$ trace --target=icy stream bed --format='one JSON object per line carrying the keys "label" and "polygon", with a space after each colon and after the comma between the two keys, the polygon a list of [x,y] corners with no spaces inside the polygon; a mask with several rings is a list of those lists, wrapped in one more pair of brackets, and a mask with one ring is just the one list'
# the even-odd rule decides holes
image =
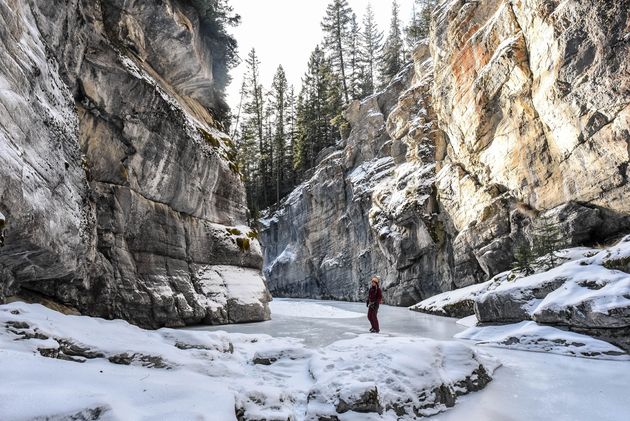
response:
{"label": "icy stream bed", "polygon": [[[630,362],[586,359],[549,354],[484,347],[479,347],[483,352],[493,355],[504,365],[494,373],[494,380],[481,392],[461,397],[454,408],[430,418],[436,421],[457,421],[461,420],[498,421],[562,420],[571,421],[624,421],[630,419],[630,400],[627,395],[630,382]],[[350,339],[369,330],[369,324],[365,316],[365,304],[344,302],[276,299],[271,303],[272,320],[262,323],[209,327],[199,327],[193,329],[247,333],[264,333],[276,337],[291,337],[301,339],[308,348],[320,348],[341,339]],[[424,337],[441,340],[453,340],[454,335],[466,329],[454,319],[417,313],[404,308],[382,306],[379,312],[382,335]],[[472,346],[472,342],[457,340]]]}

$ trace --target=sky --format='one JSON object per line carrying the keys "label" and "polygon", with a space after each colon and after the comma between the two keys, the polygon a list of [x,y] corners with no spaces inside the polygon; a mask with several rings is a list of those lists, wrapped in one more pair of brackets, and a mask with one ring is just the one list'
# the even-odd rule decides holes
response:
{"label": "sky", "polygon": [[[260,69],[262,83],[265,88],[269,88],[278,65],[283,65],[289,83],[294,85],[297,93],[311,52],[323,38],[320,24],[330,0],[231,0],[230,3],[242,19],[242,23],[231,31],[239,43],[238,53],[242,63],[230,72],[233,79],[227,90],[229,104],[233,110],[237,109],[240,98],[239,92],[246,66],[244,62],[251,48],[255,48],[261,64]],[[368,4],[372,5],[379,28],[387,35],[387,31],[391,17],[391,0],[347,0],[356,15],[360,24]],[[406,26],[412,14],[413,0],[398,0],[401,18]]]}

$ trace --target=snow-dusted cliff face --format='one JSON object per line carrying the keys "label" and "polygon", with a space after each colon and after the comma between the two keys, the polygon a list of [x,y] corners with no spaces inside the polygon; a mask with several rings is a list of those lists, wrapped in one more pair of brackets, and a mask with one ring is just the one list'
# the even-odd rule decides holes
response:
{"label": "snow-dusted cliff face", "polygon": [[510,263],[514,241],[522,230],[538,213],[550,210],[556,220],[564,220],[568,238],[576,244],[601,239],[628,228],[629,194],[628,171],[630,136],[630,39],[628,32],[630,1],[567,2],[534,0],[518,1],[489,0],[481,2],[450,1],[441,3],[434,16],[432,50],[435,66],[434,102],[439,124],[449,139],[448,159],[436,182],[439,202],[453,224],[455,236],[455,268],[459,278],[468,279],[481,269],[488,275],[497,274]]}
{"label": "snow-dusted cliff face", "polygon": [[347,110],[346,117],[351,125],[351,131],[342,148],[325,157],[318,166],[312,178],[297,188],[286,200],[277,212],[264,220],[261,240],[264,246],[265,271],[270,289],[277,295],[362,300],[365,296],[371,274],[383,274],[385,301],[396,304],[413,304],[421,297],[434,294],[450,287],[440,283],[448,277],[449,265],[440,263],[448,256],[442,234],[442,223],[434,216],[438,210],[433,187],[436,170],[435,156],[444,153],[444,140],[436,124],[430,98],[432,83],[432,64],[427,44],[416,49],[416,67],[409,66],[383,92],[360,103],[356,102]]}
{"label": "snow-dusted cliff face", "polygon": [[630,70],[629,1],[588,3],[533,0],[490,0],[480,1],[443,0],[434,13],[429,55],[423,45],[416,50],[414,75],[401,77],[382,94],[351,106],[348,115],[353,129],[341,149],[322,161],[312,178],[299,187],[275,214],[264,220],[263,242],[266,274],[271,291],[281,295],[362,299],[371,273],[382,274],[385,301],[406,306],[421,298],[484,280],[510,267],[516,243],[529,234],[531,223],[543,214],[562,225],[569,244],[596,242],[630,229],[628,168],[630,144]]}
{"label": "snow-dusted cliff face", "polygon": [[268,318],[268,293],[258,272],[261,264],[260,247],[247,226],[244,187],[232,161],[230,139],[220,131],[210,111],[219,107],[211,50],[212,40],[205,38],[197,11],[186,1],[147,2],[114,0],[98,1],[71,0],[61,7],[55,2],[32,0],[2,0],[0,6],[0,205],[4,245],[0,250],[0,300],[25,290],[39,292],[93,315],[123,318],[148,327],[197,323],[241,322]]}

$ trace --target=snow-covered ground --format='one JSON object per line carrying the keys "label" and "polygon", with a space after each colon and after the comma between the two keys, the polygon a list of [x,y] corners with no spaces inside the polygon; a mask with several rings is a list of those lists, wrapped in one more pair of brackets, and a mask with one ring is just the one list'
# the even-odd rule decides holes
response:
{"label": "snow-covered ground", "polygon": [[[626,421],[630,412],[630,402],[627,398],[627,388],[630,383],[630,361],[597,360],[544,353],[505,349],[483,346],[483,351],[499,360],[502,366],[495,371],[492,382],[482,391],[460,397],[455,407],[428,419],[435,421],[595,421]],[[369,328],[368,319],[323,319],[277,316],[272,316],[272,320],[259,324],[232,325],[204,329],[238,332],[264,331],[278,337],[289,336],[303,339],[308,348],[315,349],[328,345],[343,337],[353,338]],[[459,324],[456,319],[429,315],[389,306],[380,306],[379,315],[382,335],[422,337],[447,340],[468,328]],[[306,300],[302,302],[331,306],[348,311],[365,312],[365,303],[358,303]],[[375,419],[366,416],[360,420]]]}
{"label": "snow-covered ground", "polygon": [[[160,420],[313,420],[333,414],[341,421],[415,419],[415,414],[435,414],[450,408],[464,394],[485,388],[499,364],[495,358],[458,342],[408,336],[366,334],[363,307],[343,308],[339,304],[303,303],[279,300],[274,306],[289,315],[278,315],[273,323],[241,325],[241,330],[272,325],[276,335],[212,332],[202,329],[146,331],[125,322],[78,316],[66,316],[39,305],[16,303],[0,306],[0,421],[37,419]],[[284,328],[310,321],[326,328],[335,335],[316,342],[316,346],[306,346],[305,335],[284,338]],[[400,309],[384,309],[383,314],[400,313]],[[347,322],[354,323],[354,332],[346,332]]]}
{"label": "snow-covered ground", "polygon": [[276,299],[269,304],[271,311],[274,316],[283,316],[309,318],[339,319],[366,317],[363,313],[344,310],[333,306],[309,302],[300,302]]}
{"label": "snow-covered ground", "polygon": [[[626,387],[630,382],[630,362],[581,358],[470,345],[469,341],[452,339],[467,328],[453,319],[414,312],[401,308],[382,306],[379,314],[382,334],[366,334],[369,324],[365,316],[364,303],[275,300],[271,308],[278,311],[269,322],[176,330],[146,331],[123,322],[62,315],[40,306],[16,303],[0,307],[0,421],[26,420],[49,416],[53,419],[93,419],[116,420],[235,420],[235,411],[247,419],[315,420],[315,415],[345,411],[347,406],[368,409],[382,409],[382,415],[348,411],[338,415],[341,421],[397,420],[393,407],[412,411],[418,396],[438,396],[430,392],[441,384],[449,384],[453,393],[465,383],[479,383],[485,376],[477,370],[480,363],[491,373],[501,363],[484,390],[457,397],[456,406],[430,418],[438,421],[473,420],[625,421],[630,410]],[[417,411],[427,415],[444,409],[450,395],[446,392],[433,407]]]}

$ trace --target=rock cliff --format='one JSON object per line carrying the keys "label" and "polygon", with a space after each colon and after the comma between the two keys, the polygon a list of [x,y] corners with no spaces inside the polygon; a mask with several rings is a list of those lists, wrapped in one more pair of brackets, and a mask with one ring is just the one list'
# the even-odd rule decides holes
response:
{"label": "rock cliff", "polygon": [[54,2],[31,0],[0,0],[0,213],[4,247],[0,248],[0,301],[23,291],[40,293],[92,315],[122,318],[146,327],[173,326],[196,323],[243,322],[268,318],[268,293],[259,272],[262,259],[256,234],[247,227],[244,188],[234,161],[233,147],[213,114],[223,107],[213,42],[196,8],[189,1],[171,0],[153,3],[116,0],[99,1],[71,0],[61,7]]}
{"label": "rock cliff", "polygon": [[[435,143],[442,143],[429,100],[432,77],[429,51],[426,45],[416,51],[417,67],[409,66],[381,93],[363,101],[353,103],[345,115],[351,126],[349,137],[334,151],[322,159],[311,178],[300,186],[284,201],[279,210],[262,221],[261,241],[264,245],[265,271],[271,291],[282,296],[331,298],[347,300],[362,300],[367,290],[369,277],[374,273],[387,274],[384,285],[385,300],[394,303],[412,303],[422,296],[440,291],[441,268],[437,263],[438,250],[427,250],[427,241],[431,242],[438,223],[431,215],[437,210],[432,191],[432,180],[435,174]],[[418,278],[421,274],[426,277],[424,283]]]}
{"label": "rock cliff", "polygon": [[532,225],[543,215],[561,226],[568,245],[601,242],[630,229],[628,168],[630,145],[630,1],[569,2],[534,0],[441,1],[433,15],[431,35],[427,45],[418,46],[414,54],[414,67],[404,71],[384,92],[352,105],[347,112],[352,131],[335,152],[322,159],[312,176],[261,222],[265,272],[272,292],[281,295],[363,300],[370,274],[382,274],[385,302],[405,306],[437,293],[481,282],[509,268],[517,244],[530,238]]}

